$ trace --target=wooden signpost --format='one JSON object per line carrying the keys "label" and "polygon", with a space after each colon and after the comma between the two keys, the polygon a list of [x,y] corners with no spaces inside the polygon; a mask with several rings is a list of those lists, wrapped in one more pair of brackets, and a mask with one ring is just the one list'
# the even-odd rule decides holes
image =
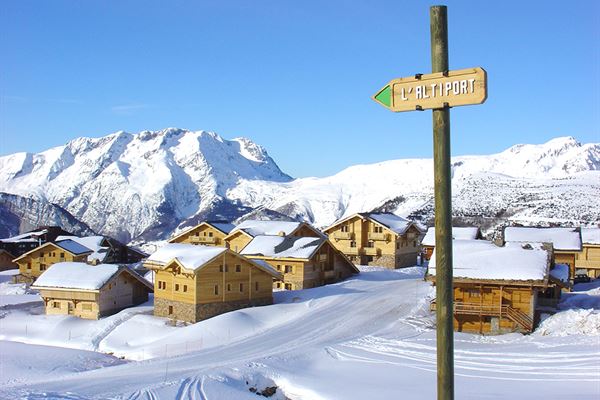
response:
{"label": "wooden signpost", "polygon": [[477,68],[449,71],[448,54],[447,6],[431,6],[430,14],[432,73],[427,75],[419,74],[406,78],[394,79],[374,95],[373,99],[392,111],[396,112],[431,109],[433,118],[435,210],[436,294],[437,344],[437,396],[439,400],[452,400],[454,396],[453,290],[452,273],[452,245],[450,143],[450,107],[483,103],[487,97],[487,76],[485,70]]}

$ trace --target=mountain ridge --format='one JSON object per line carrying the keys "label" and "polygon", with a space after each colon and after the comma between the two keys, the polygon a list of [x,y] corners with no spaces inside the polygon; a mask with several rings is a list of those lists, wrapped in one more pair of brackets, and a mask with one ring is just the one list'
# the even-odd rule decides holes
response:
{"label": "mountain ridge", "polygon": [[[78,138],[40,153],[18,153],[0,157],[0,191],[33,198],[59,206],[94,230],[125,242],[162,239],[200,220],[213,218],[234,220],[249,215],[283,215],[323,227],[349,214],[382,208],[428,222],[432,217],[433,177],[432,160],[428,158],[389,160],[372,164],[354,165],[328,177],[294,179],[280,170],[265,148],[246,138],[225,139],[213,132],[168,128],[158,131],[143,131],[136,134],[121,131],[99,138]],[[572,137],[560,137],[539,145],[517,144],[497,154],[452,157],[453,197],[455,214],[462,217],[500,218],[533,221],[537,216],[545,222],[598,223],[600,204],[594,192],[600,189],[600,143],[581,144]]]}

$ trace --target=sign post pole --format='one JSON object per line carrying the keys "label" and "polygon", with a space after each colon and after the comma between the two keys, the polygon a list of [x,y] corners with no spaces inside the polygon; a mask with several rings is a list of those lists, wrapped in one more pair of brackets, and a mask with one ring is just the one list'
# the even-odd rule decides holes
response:
{"label": "sign post pole", "polygon": [[[443,108],[432,110],[433,120],[434,167],[435,196],[436,290],[437,348],[437,400],[454,400],[454,377],[453,308],[452,253],[452,220],[450,154],[450,111],[447,102]],[[432,73],[442,72],[447,75],[449,66],[448,53],[447,6],[431,6],[430,11],[430,21]]]}

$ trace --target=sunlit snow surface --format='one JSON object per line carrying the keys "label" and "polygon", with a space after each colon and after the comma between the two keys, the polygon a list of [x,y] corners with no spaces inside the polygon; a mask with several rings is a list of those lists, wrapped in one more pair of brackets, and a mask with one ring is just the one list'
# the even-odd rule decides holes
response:
{"label": "sunlit snow surface", "polygon": [[[171,326],[166,319],[153,317],[149,303],[97,321],[86,321],[71,317],[42,315],[40,307],[2,309],[0,357],[0,398],[106,399],[259,399],[248,388],[278,385],[274,399],[363,399],[434,399],[436,389],[434,316],[428,311],[433,288],[422,280],[423,270],[417,267],[393,271],[364,266],[361,274],[341,283],[307,290],[275,292],[275,305],[239,310],[188,326]],[[499,399],[564,398],[593,399],[600,395],[600,281],[575,287],[581,291],[567,295],[559,313],[546,319],[535,333],[526,336],[519,334],[484,336],[456,333],[455,341],[456,399]],[[22,343],[44,344],[96,351],[70,350]],[[98,352],[124,356],[129,362],[116,366],[121,361]]]}

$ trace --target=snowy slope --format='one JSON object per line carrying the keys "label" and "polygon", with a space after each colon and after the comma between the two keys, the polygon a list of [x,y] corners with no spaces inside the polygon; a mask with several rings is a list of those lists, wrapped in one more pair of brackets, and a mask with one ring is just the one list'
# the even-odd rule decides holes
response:
{"label": "snowy slope", "polygon": [[[244,138],[226,140],[213,133],[170,128],[162,131],[133,134],[120,132],[98,139],[81,138],[38,154],[21,153],[0,157],[0,191],[35,197],[59,205],[98,233],[115,237],[125,242],[164,239],[171,234],[204,219],[234,219],[259,210],[276,215],[281,214],[322,227],[355,212],[388,211],[429,222],[433,214],[433,168],[431,159],[404,159],[350,167],[330,177],[292,179],[281,171],[263,148]],[[501,153],[484,156],[463,156],[453,158],[453,206],[456,217],[482,218],[491,226],[497,224],[496,218],[529,224],[546,223],[592,224],[600,221],[600,144],[581,144],[571,137],[562,137],[537,145],[516,145]]]}
{"label": "snowy slope", "polygon": [[[7,310],[3,320],[0,350],[0,367],[4,372],[0,394],[3,399],[41,398],[68,399],[260,399],[250,389],[278,386],[276,399],[313,400],[396,399],[434,399],[436,384],[436,347],[434,316],[428,308],[433,288],[422,279],[423,269],[415,268],[391,271],[375,267],[365,267],[357,276],[340,283],[307,290],[276,292],[274,305],[237,310],[192,325],[172,327],[166,319],[143,314],[151,310],[150,306],[135,307],[98,321],[83,320],[68,316],[31,315],[39,311],[18,309]],[[600,392],[598,371],[600,320],[598,285],[588,284],[568,299],[569,307],[544,321],[543,329],[530,335],[512,334],[492,336],[459,333],[455,335],[456,399],[596,398]],[[48,375],[49,362],[38,363],[37,346],[12,349],[16,342],[51,345],[112,353],[134,361],[109,367],[110,361],[82,352],[72,374]],[[583,297],[595,298],[594,308],[574,309]],[[75,353],[57,350],[56,365],[64,362]],[[85,358],[90,360],[89,371],[75,372]],[[27,376],[22,372],[28,367],[41,373]],[[51,356],[51,347],[46,347],[43,354]],[[20,355],[19,363],[12,364],[16,354]],[[584,317],[586,325],[577,326]]]}
{"label": "snowy slope", "polygon": [[[517,145],[501,153],[487,156],[470,156],[454,157],[452,166],[454,214],[458,216],[509,217],[522,222],[545,220],[578,224],[600,221],[600,154],[600,144],[579,144],[571,137],[555,139],[541,145]],[[312,222],[318,226],[327,226],[336,220],[357,212],[370,211],[386,205],[386,210],[402,215],[413,214],[427,221],[433,216],[433,164],[431,159],[406,159],[350,167],[331,177],[298,179],[288,183],[256,182],[245,181],[228,192],[229,197],[254,207],[262,206]]]}

